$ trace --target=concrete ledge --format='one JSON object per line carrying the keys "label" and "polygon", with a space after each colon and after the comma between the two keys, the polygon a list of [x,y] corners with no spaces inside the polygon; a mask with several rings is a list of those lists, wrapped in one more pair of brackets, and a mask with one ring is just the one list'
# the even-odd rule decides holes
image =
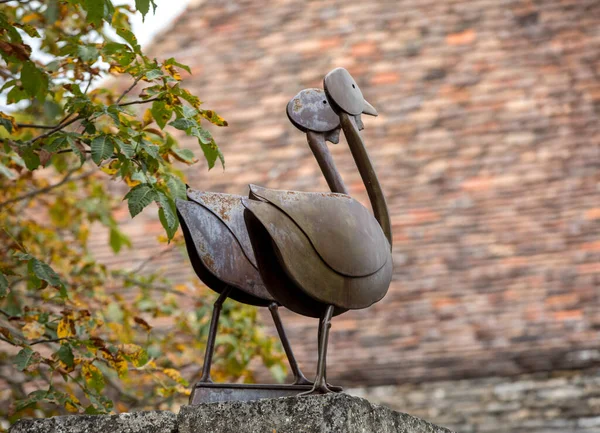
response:
{"label": "concrete ledge", "polygon": [[234,402],[216,403],[182,407],[178,417],[179,433],[302,433],[451,433],[450,431],[409,415],[397,412],[383,406],[375,405],[364,399],[343,394],[329,394],[323,396],[291,397],[250,402]]}
{"label": "concrete ledge", "polygon": [[325,396],[293,397],[245,402],[230,402],[203,404],[195,406],[183,406],[178,415],[168,412],[144,412],[107,416],[69,416],[31,420],[21,420],[11,427],[10,433],[164,433],[381,433],[453,433],[448,430],[409,415],[394,411],[383,406],[375,405],[364,399],[343,394],[330,394]]}
{"label": "concrete ledge", "polygon": [[126,413],[116,415],[84,415],[62,416],[44,419],[21,419],[10,428],[9,433],[177,433],[177,415],[171,412],[163,411],[148,411],[144,412]]}

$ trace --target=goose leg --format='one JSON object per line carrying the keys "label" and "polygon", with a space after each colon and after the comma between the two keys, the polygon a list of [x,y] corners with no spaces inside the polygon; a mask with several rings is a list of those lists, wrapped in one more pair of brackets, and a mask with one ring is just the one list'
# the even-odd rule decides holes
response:
{"label": "goose leg", "polygon": [[299,394],[300,396],[331,393],[329,392],[336,392],[329,387],[326,381],[326,360],[329,332],[331,325],[331,320],[333,315],[334,307],[333,305],[328,305],[325,310],[319,324],[319,349],[317,371],[315,381],[311,390],[304,393]]}
{"label": "goose leg", "polygon": [[277,303],[273,302],[268,307],[271,314],[289,363],[294,377],[293,385],[301,385],[312,384],[302,373],[298,365],[285,331],[278,311],[278,307]]}
{"label": "goose leg", "polygon": [[220,294],[213,306],[213,311],[209,331],[208,339],[206,347],[201,379],[199,379],[199,383],[213,383],[213,382],[210,376],[210,372],[214,350],[215,339],[217,334],[218,322],[223,304],[227,298],[232,289],[231,287],[226,287]]}

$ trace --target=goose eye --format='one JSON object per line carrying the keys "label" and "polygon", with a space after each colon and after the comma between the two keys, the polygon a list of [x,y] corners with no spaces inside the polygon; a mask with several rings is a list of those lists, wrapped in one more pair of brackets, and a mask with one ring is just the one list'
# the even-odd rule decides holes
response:
{"label": "goose eye", "polygon": [[355,88],[356,88],[355,84],[352,84],[352,87]]}
{"label": "goose eye", "polygon": [[322,104],[327,104],[327,101],[325,100],[321,101],[324,103]]}

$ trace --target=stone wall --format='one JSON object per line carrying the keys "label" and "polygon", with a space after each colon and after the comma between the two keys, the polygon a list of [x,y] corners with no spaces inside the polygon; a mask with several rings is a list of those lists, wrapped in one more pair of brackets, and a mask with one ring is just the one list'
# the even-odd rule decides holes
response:
{"label": "stone wall", "polygon": [[[184,82],[229,121],[230,127],[212,130],[226,157],[227,169],[208,172],[202,163],[187,171],[194,188],[243,194],[248,182],[281,189],[322,190],[327,189],[301,133],[291,126],[285,115],[286,102],[300,89],[320,85],[323,75],[336,66],[345,66],[355,76],[367,99],[381,112],[379,118],[366,118],[364,135],[388,199],[394,231],[395,278],[386,299],[367,310],[346,313],[333,321],[330,379],[349,386],[373,386],[481,377],[509,376],[561,369],[580,369],[598,365],[600,336],[600,126],[600,2],[594,0],[436,0],[350,1],[230,0],[219,2],[196,2],[172,27],[155,41],[155,56],[174,57],[192,67],[193,75]],[[315,363],[316,321],[289,315],[285,319],[300,361],[309,370]],[[142,214],[127,227],[136,247],[128,256],[143,259],[152,253],[161,223]],[[352,194],[367,204],[366,195],[347,148],[341,144],[331,148]],[[158,259],[154,267],[180,282],[192,273],[185,256],[175,252]],[[122,260],[99,251],[108,263]]]}
{"label": "stone wall", "polygon": [[526,375],[508,378],[502,377],[453,381],[431,382],[398,386],[376,387],[365,390],[353,389],[349,392],[400,411],[409,413],[462,433],[600,433],[600,368],[581,372],[560,372]]}

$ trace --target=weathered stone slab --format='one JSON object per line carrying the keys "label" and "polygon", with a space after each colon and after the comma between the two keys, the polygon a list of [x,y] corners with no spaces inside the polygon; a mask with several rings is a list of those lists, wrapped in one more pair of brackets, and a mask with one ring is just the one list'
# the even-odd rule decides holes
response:
{"label": "weathered stone slab", "polygon": [[326,396],[291,397],[242,402],[231,402],[209,403],[192,406],[183,406],[178,415],[170,412],[156,411],[129,413],[117,415],[91,416],[82,415],[64,416],[45,419],[28,419],[20,420],[10,428],[9,433],[274,433],[452,433],[451,431],[403,413],[397,412],[385,407],[373,404],[364,399],[343,394],[331,394]]}
{"label": "weathered stone slab", "polygon": [[213,403],[182,407],[178,416],[179,433],[353,433],[451,433],[450,430],[436,426],[423,420],[377,405],[372,404],[366,400],[344,394],[330,394],[322,396],[295,397],[245,402],[235,402]]}
{"label": "weathered stone slab", "polygon": [[171,412],[161,411],[148,411],[144,412],[127,413],[116,415],[98,415],[90,416],[84,415],[62,416],[44,419],[21,419],[10,428],[9,433],[177,433],[177,415]]}

